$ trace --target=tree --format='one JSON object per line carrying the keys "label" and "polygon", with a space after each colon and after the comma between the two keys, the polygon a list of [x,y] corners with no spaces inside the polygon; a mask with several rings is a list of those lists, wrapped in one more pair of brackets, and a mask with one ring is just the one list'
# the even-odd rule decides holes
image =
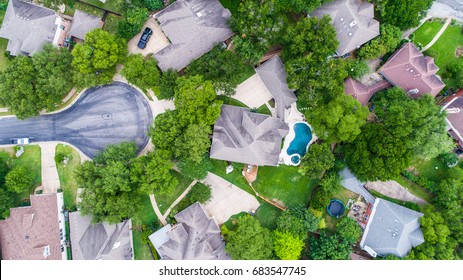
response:
{"label": "tree", "polygon": [[6,219],[10,214],[10,208],[14,208],[14,194],[6,189],[2,187],[0,187],[0,218],[2,219]]}
{"label": "tree", "polygon": [[422,18],[427,15],[427,11],[431,6],[434,0],[374,0],[374,2],[379,4],[383,8],[380,10],[382,22],[388,23],[394,25],[398,27],[402,30],[405,30],[417,26]]}
{"label": "tree", "polygon": [[124,19],[119,22],[118,29],[118,33],[122,38],[129,39],[133,38],[140,30],[143,26],[148,17],[149,13],[148,9],[140,7],[133,7],[126,10],[126,14]]}
{"label": "tree", "polygon": [[177,117],[177,111],[173,111],[167,110],[166,112],[157,116],[154,121],[154,125],[150,129],[148,133],[156,149],[171,151],[173,153],[174,149],[173,144],[177,138],[181,135],[183,129],[178,122]]}
{"label": "tree", "polygon": [[278,229],[273,232],[273,245],[276,256],[282,260],[298,260],[300,257],[302,248],[304,247],[304,242],[296,235],[288,231],[283,231]]}
{"label": "tree", "polygon": [[225,249],[234,260],[262,260],[271,259],[273,255],[273,247],[269,244],[273,244],[272,234],[269,230],[261,226],[259,222],[251,216],[248,215],[238,218],[237,227],[235,230],[228,233],[227,243]]}
{"label": "tree", "polygon": [[16,166],[11,169],[5,176],[5,185],[8,191],[16,193],[20,193],[25,192],[30,190],[33,185],[34,179],[33,174],[26,167],[22,166]]}
{"label": "tree", "polygon": [[345,217],[341,219],[341,221],[337,224],[336,228],[336,232],[342,240],[343,240],[351,244],[353,244],[357,242],[360,238],[362,233],[362,231],[360,227],[357,222],[353,219],[351,218]]}
{"label": "tree", "polygon": [[144,156],[137,158],[131,165],[131,178],[133,183],[139,185],[140,191],[148,195],[155,193],[157,195],[171,195],[174,189],[178,184],[178,179],[171,174],[173,165],[170,152],[163,150],[156,149],[154,152],[151,152]]}
{"label": "tree", "polygon": [[170,69],[168,70],[162,74],[162,76],[160,80],[159,87],[160,90],[158,96],[157,94],[158,99],[171,99],[173,98],[175,93],[176,83],[178,77],[176,72],[174,70]]}
{"label": "tree", "polygon": [[352,246],[348,242],[340,240],[339,236],[335,234],[335,235],[328,236],[325,231],[322,231],[318,239],[314,237],[310,237],[310,258],[314,260],[348,260],[349,256],[352,251]]}
{"label": "tree", "polygon": [[97,223],[105,221],[111,223],[118,223],[125,219],[133,217],[139,211],[141,203],[141,193],[139,184],[133,181],[131,174],[130,165],[131,161],[136,157],[137,148],[135,143],[122,143],[118,145],[110,145],[92,161],[87,161],[76,169],[76,177],[78,186],[84,188],[82,194],[81,211],[83,215],[91,215],[93,223]]}
{"label": "tree", "polygon": [[177,109],[177,120],[181,126],[185,127],[191,124],[213,125],[220,114],[220,109],[222,102],[215,99],[216,95],[212,82],[206,81],[200,76],[192,76],[188,78],[181,77],[177,81],[178,87],[176,88],[174,103]]}
{"label": "tree", "polygon": [[231,95],[235,93],[235,88],[242,80],[241,78],[243,73],[245,73],[250,66],[243,63],[236,54],[217,44],[211,51],[194,61],[187,67],[186,71],[188,75],[203,75],[203,79],[212,81],[216,91],[224,92],[227,95]]}
{"label": "tree", "polygon": [[177,166],[180,170],[181,174],[191,179],[196,179],[201,180],[207,177],[208,171],[212,170],[213,166],[208,155],[206,155],[202,158],[201,162],[197,163],[187,159],[180,159],[177,164]]}
{"label": "tree", "polygon": [[132,54],[127,57],[121,73],[127,80],[130,83],[135,85],[144,91],[158,85],[160,80],[160,74],[156,62],[153,58],[149,57],[146,59],[140,54]]}
{"label": "tree", "polygon": [[200,163],[207,152],[211,144],[209,137],[211,130],[209,126],[202,124],[199,125],[195,124],[190,124],[178,139],[175,140],[175,156],[189,160],[196,163]]}
{"label": "tree", "polygon": [[196,183],[187,195],[187,197],[192,203],[197,202],[201,203],[205,203],[210,200],[212,194],[211,192],[211,188],[207,185],[200,183]]}
{"label": "tree", "polygon": [[127,53],[127,44],[121,39],[117,38],[113,35],[101,29],[96,29],[86,34],[84,43],[76,45],[72,52],[73,59],[72,64],[76,71],[75,76],[75,81],[78,87],[84,88],[102,84],[110,83],[116,71],[116,65],[121,62]]}
{"label": "tree", "polygon": [[143,0],[144,6],[146,6],[149,10],[154,11],[156,11],[162,9],[164,4],[163,5],[163,0]]}
{"label": "tree", "polygon": [[360,49],[358,53],[358,57],[362,59],[374,59],[383,55],[390,52],[394,51],[400,43],[402,39],[402,34],[401,30],[397,27],[386,23],[380,26],[380,36],[372,40],[366,44]]}
{"label": "tree", "polygon": [[348,59],[350,60],[346,60],[346,69],[349,74],[350,77],[355,78],[360,78],[364,76],[370,72],[368,65],[365,61],[361,60]]}
{"label": "tree", "polygon": [[463,88],[463,58],[452,59],[451,61],[447,66],[447,71],[451,74],[452,78],[456,81],[456,87],[461,88]]}
{"label": "tree", "polygon": [[330,169],[334,166],[335,161],[335,157],[331,151],[330,146],[326,143],[321,144],[312,144],[309,149],[309,150],[302,159],[299,168],[299,173],[305,175],[309,178],[314,179],[318,178],[318,179],[322,178],[326,171]]}
{"label": "tree", "polygon": [[318,229],[319,219],[312,214],[308,209],[303,206],[291,206],[281,214],[277,221],[278,230],[287,231],[293,234],[297,235],[300,240],[305,240],[307,237],[307,232],[314,232]]}
{"label": "tree", "polygon": [[459,161],[458,157],[455,153],[447,152],[448,153],[441,154],[440,157],[441,161],[447,165],[450,168],[457,166]]}
{"label": "tree", "polygon": [[334,142],[350,142],[354,141],[361,131],[361,127],[366,123],[366,119],[368,115],[368,109],[364,107],[355,99],[352,96],[341,94],[326,104],[324,104],[314,110],[309,110],[306,115],[318,137],[325,140],[329,143]]}
{"label": "tree", "polygon": [[310,201],[310,205],[313,209],[318,210],[324,210],[327,205],[329,204],[330,200],[337,191],[342,187],[340,183],[341,181],[340,177],[338,173],[334,171],[330,171],[320,180],[320,184],[315,190],[312,196]]}
{"label": "tree", "polygon": [[275,0],[276,4],[275,4],[278,10],[285,12],[302,13],[304,12],[308,14],[312,13],[314,10],[322,5],[327,2],[329,2],[329,0],[309,0],[311,1],[303,0]]}

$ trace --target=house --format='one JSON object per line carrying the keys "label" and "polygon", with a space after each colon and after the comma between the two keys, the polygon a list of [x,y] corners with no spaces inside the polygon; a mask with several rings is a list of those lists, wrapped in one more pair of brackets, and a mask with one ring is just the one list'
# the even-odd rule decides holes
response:
{"label": "house", "polygon": [[80,212],[73,212],[69,214],[70,230],[70,235],[73,260],[133,260],[132,227],[130,219],[117,224],[112,224],[104,223],[92,224],[92,218],[89,216],[82,216]]}
{"label": "house", "polygon": [[67,34],[67,38],[75,38],[81,40],[85,40],[85,35],[89,32],[93,30],[98,28],[102,28],[103,22],[100,17],[95,16],[76,9],[73,17],[72,24]]}
{"label": "house", "polygon": [[192,61],[200,57],[212,49],[214,45],[224,41],[230,37],[233,33],[229,27],[228,22],[231,16],[230,11],[222,6],[218,0],[178,0],[153,16],[159,23],[161,29],[170,41],[170,44],[155,54],[154,57],[158,62],[158,66],[164,71],[171,69],[179,71],[186,67]]}
{"label": "house", "polygon": [[284,65],[278,56],[274,56],[256,69],[256,71],[263,83],[270,93],[275,101],[276,110],[276,114],[279,119],[285,121],[285,110],[289,109],[293,103],[297,101],[297,98],[294,93],[294,90],[289,89],[288,85],[286,81],[287,74],[285,70]]}
{"label": "house", "polygon": [[420,228],[420,224],[419,220],[424,214],[409,209],[394,203],[376,197],[372,211],[362,237],[360,244],[361,248],[368,252],[372,257],[381,256],[394,255],[398,257],[403,257],[407,255],[413,247],[417,246],[424,242],[423,234]]}
{"label": "house", "polygon": [[371,97],[377,92],[383,90],[392,86],[387,80],[382,80],[372,85],[367,86],[352,78],[347,78],[344,82],[344,90],[347,95],[350,95],[359,101],[363,106],[367,105]]}
{"label": "house", "polygon": [[228,260],[232,258],[225,252],[225,243],[222,238],[220,229],[214,220],[209,218],[199,202],[197,202],[175,215],[175,219],[178,223],[174,225],[168,225],[148,237],[163,260]]}
{"label": "house", "polygon": [[42,46],[47,43],[57,46],[64,40],[65,21],[56,14],[53,10],[17,0],[9,0],[9,2],[2,25],[0,29],[0,37],[8,39],[7,51],[13,56],[22,55],[32,55],[36,52],[41,50]]}
{"label": "house", "polygon": [[283,137],[287,135],[289,131],[288,125],[279,119],[271,116],[251,112],[250,109],[222,104],[221,113],[214,126],[212,145],[210,151],[210,157],[216,159],[255,165],[261,166],[263,165],[274,166],[278,165],[280,150]]}
{"label": "house", "polygon": [[413,97],[417,97],[429,93],[434,97],[446,86],[436,74],[439,69],[436,65],[432,57],[425,57],[418,49],[415,45],[409,42],[405,44],[391,56],[387,62],[379,69],[379,73],[393,85],[403,89]]}
{"label": "house", "polygon": [[352,0],[336,0],[324,5],[313,12],[311,16],[320,18],[327,14],[331,17],[333,26],[336,30],[337,36],[339,43],[337,51],[337,55],[342,56],[351,52],[357,49],[361,46],[381,34],[379,22],[374,19],[374,5],[366,1]]}
{"label": "house", "polygon": [[347,166],[346,168],[339,172],[339,174],[341,178],[341,185],[345,188],[364,197],[367,202],[371,204],[373,204],[375,200],[375,199],[365,188],[365,182],[360,181],[350,170]]}
{"label": "house", "polygon": [[463,90],[461,90],[456,94],[457,95],[450,97],[442,109],[446,111],[447,115],[446,121],[448,126],[448,132],[452,138],[456,141],[460,149],[463,149]]}
{"label": "house", "polygon": [[67,260],[67,249],[65,243],[65,218],[63,212],[64,207],[63,194],[61,193],[48,194],[31,195],[30,200],[31,206],[12,208],[10,211],[10,217],[4,220],[0,220],[0,245],[3,260]]}

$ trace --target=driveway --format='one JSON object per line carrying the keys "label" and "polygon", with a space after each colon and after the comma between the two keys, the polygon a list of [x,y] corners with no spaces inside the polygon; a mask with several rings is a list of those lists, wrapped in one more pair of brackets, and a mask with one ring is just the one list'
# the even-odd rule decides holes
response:
{"label": "driveway", "polygon": [[257,73],[236,87],[236,93],[232,97],[240,101],[246,105],[251,108],[258,108],[260,107],[273,98],[272,96],[260,78]]}
{"label": "driveway", "polygon": [[[154,18],[150,17],[141,30],[142,31],[129,41],[128,46],[128,50],[129,54],[137,54],[139,53],[146,57],[149,54],[154,54],[158,52],[170,44],[169,39],[163,34],[162,30]],[[150,27],[153,33],[144,50],[137,47],[139,41],[142,34],[146,27]]]}
{"label": "driveway", "polygon": [[60,183],[55,161],[54,159],[57,143],[55,142],[46,142],[42,143],[38,143],[41,149],[41,158],[42,170],[41,169],[42,176],[42,185],[44,193],[56,193],[60,187]]}
{"label": "driveway", "polygon": [[428,12],[427,17],[435,17],[442,18],[449,17],[457,19],[461,21],[463,21],[463,0],[436,0]]}
{"label": "driveway", "polygon": [[26,120],[19,120],[14,117],[0,119],[0,144],[10,144],[12,138],[30,137],[32,142],[60,141],[72,144],[79,149],[86,155],[92,158],[110,144],[116,144],[126,141],[135,141],[140,151],[148,142],[147,132],[153,120],[152,112],[148,103],[143,95],[131,86],[120,82],[114,82],[113,84],[91,88],[84,92],[71,107],[59,113],[31,118]]}
{"label": "driveway", "polygon": [[224,179],[214,174],[209,172],[207,177],[202,182],[210,186],[211,187],[212,195],[211,199],[206,203],[203,206],[207,214],[216,221],[216,223],[220,225],[227,221],[231,216],[243,212],[248,212],[252,210],[255,210],[261,205],[254,196],[232,184]]}
{"label": "driveway", "polygon": [[428,203],[420,198],[412,194],[402,186],[395,181],[380,182],[378,181],[376,182],[368,182],[364,187],[368,190],[372,189],[386,196],[397,199],[403,201],[408,201],[423,205]]}

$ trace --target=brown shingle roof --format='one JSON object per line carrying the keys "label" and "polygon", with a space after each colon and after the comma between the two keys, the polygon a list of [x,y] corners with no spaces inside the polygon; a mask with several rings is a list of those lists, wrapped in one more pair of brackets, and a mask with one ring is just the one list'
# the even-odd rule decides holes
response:
{"label": "brown shingle roof", "polygon": [[41,195],[30,195],[31,206],[24,207],[12,208],[8,219],[0,221],[0,244],[2,252],[2,258],[5,260],[62,260],[60,234],[59,227],[57,194],[43,194]]}
{"label": "brown shingle roof", "polygon": [[[431,96],[436,96],[445,86],[445,85],[436,74],[439,69],[435,64],[433,57],[426,57],[411,43],[407,43],[392,55],[390,59],[380,68],[379,72],[391,83],[402,88],[407,92],[412,91],[411,97],[417,97],[430,92]],[[419,91],[415,93],[412,93],[414,89]]]}
{"label": "brown shingle roof", "polygon": [[368,87],[359,82],[351,78],[349,78],[344,81],[344,87],[345,93],[352,96],[356,99],[363,105],[365,106],[374,93],[389,87],[392,85],[386,80],[382,80]]}

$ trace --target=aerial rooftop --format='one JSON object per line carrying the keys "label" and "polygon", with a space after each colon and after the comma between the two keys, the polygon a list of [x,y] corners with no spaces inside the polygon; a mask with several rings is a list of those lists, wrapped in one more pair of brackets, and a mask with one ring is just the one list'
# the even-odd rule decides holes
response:
{"label": "aerial rooftop", "polygon": [[380,34],[380,29],[379,22],[374,19],[374,5],[366,1],[352,0],[336,0],[324,5],[313,12],[311,16],[320,18],[325,15],[329,15],[332,19],[332,23],[336,30],[339,43],[337,54],[341,56],[351,52],[376,37]]}
{"label": "aerial rooftop", "polygon": [[463,91],[460,90],[459,94],[455,97],[451,98],[450,100],[444,108],[445,108],[447,115],[447,122],[450,128],[449,132],[452,137],[457,141],[460,147],[463,147]]}
{"label": "aerial rooftop", "polygon": [[73,18],[71,27],[68,32],[68,36],[71,36],[79,39],[84,40],[87,33],[95,29],[102,27],[103,23],[100,17],[95,16],[76,9]]}
{"label": "aerial rooftop", "polygon": [[439,69],[436,65],[432,57],[425,57],[417,48],[413,43],[407,43],[395,52],[383,66],[379,69],[379,73],[387,79],[390,83],[403,89],[413,97],[417,97],[427,93],[435,96],[446,86],[436,74]]}
{"label": "aerial rooftop", "polygon": [[186,67],[191,61],[198,58],[212,49],[217,44],[224,41],[232,35],[232,32],[228,25],[231,14],[229,10],[224,8],[218,0],[178,0],[156,14],[155,17],[159,22],[162,30],[169,39],[171,43],[166,47],[154,55],[162,72],[171,69],[179,71]]}

